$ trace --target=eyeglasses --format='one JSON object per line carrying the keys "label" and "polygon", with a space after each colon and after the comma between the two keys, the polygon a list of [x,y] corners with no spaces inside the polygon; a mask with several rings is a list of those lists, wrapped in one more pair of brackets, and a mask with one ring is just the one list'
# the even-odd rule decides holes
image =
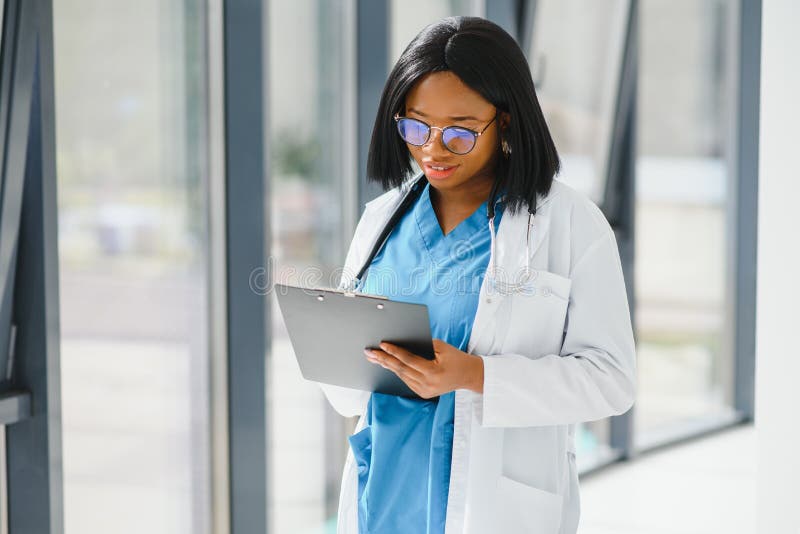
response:
{"label": "eyeglasses", "polygon": [[483,134],[488,127],[497,117],[497,112],[490,122],[479,132],[459,126],[449,126],[442,128],[431,126],[420,120],[400,116],[396,113],[394,118],[397,123],[397,128],[401,137],[405,142],[414,146],[422,146],[428,143],[432,129],[440,130],[443,144],[450,152],[460,155],[468,154],[474,147],[479,136]]}

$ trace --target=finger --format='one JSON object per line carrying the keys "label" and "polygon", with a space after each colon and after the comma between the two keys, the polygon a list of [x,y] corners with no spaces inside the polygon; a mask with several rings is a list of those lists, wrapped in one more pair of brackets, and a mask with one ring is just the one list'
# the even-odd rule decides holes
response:
{"label": "finger", "polygon": [[382,342],[380,345],[381,349],[390,354],[407,366],[423,374],[430,372],[430,361],[399,346],[386,342]]}
{"label": "finger", "polygon": [[[394,373],[416,393],[421,396],[425,385],[422,381],[424,377],[415,373],[414,369],[409,368],[383,351],[375,350],[365,349],[368,359],[372,362],[378,364]],[[394,365],[392,362],[394,359]],[[375,355],[377,352],[378,356]]]}
{"label": "finger", "polygon": [[415,393],[420,397],[426,399],[432,398],[433,395],[430,394],[430,389],[426,383],[420,381],[413,376],[406,373],[397,373],[392,369],[387,367],[390,371],[395,372],[396,376],[402,381]]}
{"label": "finger", "polygon": [[418,380],[413,376],[406,373],[399,373],[389,367],[385,367],[395,373],[409,388],[421,398],[427,400],[437,396],[437,393],[433,393],[430,387],[423,381]]}
{"label": "finger", "polygon": [[388,353],[380,350],[372,350],[371,352],[373,353],[378,361],[378,363],[394,372],[399,376],[407,376],[419,382],[420,381],[424,380],[424,374],[414,368],[407,365],[402,361]]}
{"label": "finger", "polygon": [[430,399],[438,395],[438,393],[433,393],[434,390],[427,376],[407,366],[403,366],[403,363],[389,355],[385,361],[390,365],[385,365],[386,368],[393,372],[411,389],[420,397],[424,399]]}
{"label": "finger", "polygon": [[424,399],[431,398],[427,395],[427,391],[424,386],[424,385],[407,376],[398,375],[399,378],[405,383],[407,387],[420,397]]}

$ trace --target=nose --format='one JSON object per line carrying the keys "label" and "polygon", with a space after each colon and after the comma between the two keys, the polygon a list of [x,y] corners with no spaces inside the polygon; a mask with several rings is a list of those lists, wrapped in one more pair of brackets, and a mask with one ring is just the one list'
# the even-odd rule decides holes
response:
{"label": "nose", "polygon": [[432,156],[439,154],[449,154],[449,150],[444,145],[441,128],[431,127],[430,133],[428,141],[420,148],[426,153]]}

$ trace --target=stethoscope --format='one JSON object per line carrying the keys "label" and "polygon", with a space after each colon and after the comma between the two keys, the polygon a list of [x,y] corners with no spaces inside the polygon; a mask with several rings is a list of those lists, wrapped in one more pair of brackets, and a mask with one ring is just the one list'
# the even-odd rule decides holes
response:
{"label": "stethoscope", "polygon": [[[490,200],[487,204],[487,215],[490,233],[490,254],[492,261],[485,275],[492,290],[502,295],[509,295],[529,290],[529,282],[536,278],[537,272],[531,268],[531,257],[530,253],[531,239],[531,231],[535,215],[535,208],[529,206],[528,213],[528,222],[526,234],[526,263],[520,280],[508,281],[497,279],[496,235],[494,223],[495,211],[495,203],[494,198],[497,192],[498,183],[494,183],[490,196]],[[377,238],[369,254],[350,285],[351,291],[361,291],[365,280],[364,275],[375,257],[383,247],[393,229],[405,213],[417,201],[427,182],[427,177],[421,172],[411,180],[411,185],[404,193],[402,198]]]}

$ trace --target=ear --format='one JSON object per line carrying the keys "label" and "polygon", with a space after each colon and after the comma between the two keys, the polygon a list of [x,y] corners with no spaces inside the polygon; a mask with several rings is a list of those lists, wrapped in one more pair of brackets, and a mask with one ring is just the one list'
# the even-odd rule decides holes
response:
{"label": "ear", "polygon": [[498,117],[498,120],[501,130],[505,130],[509,125],[511,121],[511,117],[509,113],[507,112],[501,112]]}

